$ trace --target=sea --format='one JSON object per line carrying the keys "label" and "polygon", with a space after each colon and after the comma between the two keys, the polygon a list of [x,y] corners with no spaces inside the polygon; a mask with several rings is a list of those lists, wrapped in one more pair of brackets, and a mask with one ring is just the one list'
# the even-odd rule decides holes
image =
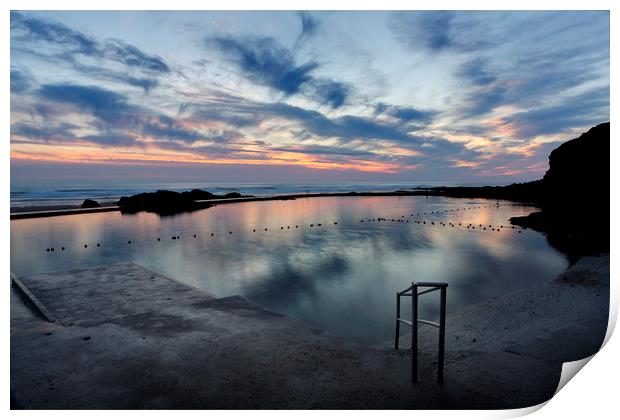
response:
{"label": "sea", "polygon": [[231,183],[221,182],[217,183],[185,182],[161,183],[141,182],[107,183],[104,187],[100,184],[78,183],[58,185],[50,184],[23,184],[11,185],[10,204],[12,213],[21,209],[52,208],[73,207],[81,205],[85,199],[92,199],[102,203],[114,203],[122,196],[128,196],[144,192],[149,192],[161,189],[182,192],[196,188],[218,194],[225,194],[231,192],[237,192],[248,195],[261,196],[308,193],[375,192],[381,192],[443,186],[482,186],[487,184],[479,183],[426,182],[340,182],[300,182],[294,183],[288,182],[276,183]]}

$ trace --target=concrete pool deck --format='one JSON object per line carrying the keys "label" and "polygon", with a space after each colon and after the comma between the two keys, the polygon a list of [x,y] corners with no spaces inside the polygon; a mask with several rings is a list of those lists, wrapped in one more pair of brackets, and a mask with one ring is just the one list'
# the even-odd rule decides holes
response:
{"label": "concrete pool deck", "polygon": [[[448,318],[445,386],[434,384],[435,340],[423,330],[421,336],[420,383],[411,385],[409,351],[362,347],[299,321],[261,309],[237,296],[218,298],[128,262],[104,267],[39,275],[21,280],[53,316],[55,322],[48,322],[14,286],[11,290],[11,408],[151,409],[274,408],[514,408],[537,404],[551,398],[559,380],[562,360],[551,360],[576,355],[550,351],[551,346],[568,339],[583,351],[596,352],[597,335],[580,330],[607,314],[604,279],[596,284],[551,284],[567,288],[565,294],[589,296],[588,308],[575,310],[567,320],[556,319],[551,328],[495,332],[493,336],[485,332],[496,328],[481,304]],[[524,311],[516,325],[524,324],[531,315]],[[543,309],[542,315],[555,319],[552,309]],[[513,332],[528,333],[526,343]],[[523,296],[517,303],[527,309]],[[498,300],[495,305],[510,313]]]}

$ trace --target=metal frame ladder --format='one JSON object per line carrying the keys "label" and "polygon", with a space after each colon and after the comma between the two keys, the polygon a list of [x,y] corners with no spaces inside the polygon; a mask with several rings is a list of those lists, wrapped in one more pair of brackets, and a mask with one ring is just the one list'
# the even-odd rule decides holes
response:
{"label": "metal frame ladder", "polygon": [[[412,327],[412,334],[411,338],[412,350],[412,382],[418,383],[418,323],[425,324],[439,328],[438,356],[437,377],[437,383],[443,384],[444,378],[445,329],[446,307],[446,295],[448,284],[436,282],[412,282],[410,287],[396,294],[397,301],[396,312],[396,326],[395,349],[399,350],[400,328],[400,324],[403,323]],[[439,323],[418,318],[418,296],[435,291],[440,290],[440,316]],[[410,321],[401,318],[401,296],[412,296],[412,315],[413,319]],[[418,291],[419,288],[424,288],[427,290]]]}

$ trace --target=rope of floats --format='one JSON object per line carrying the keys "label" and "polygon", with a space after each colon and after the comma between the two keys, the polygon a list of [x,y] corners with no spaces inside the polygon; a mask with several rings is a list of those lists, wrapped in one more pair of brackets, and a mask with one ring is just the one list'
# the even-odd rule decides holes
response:
{"label": "rope of floats", "polygon": [[[513,204],[497,204],[495,205],[475,206],[452,209],[428,211],[424,212],[410,213],[409,216],[403,215],[399,217],[388,218],[382,217],[368,217],[359,219],[359,223],[374,223],[379,222],[420,224],[420,225],[457,228],[463,230],[494,231],[499,232],[503,230],[508,230],[515,231],[519,234],[528,229],[524,227],[517,227],[513,225],[500,225],[476,223],[454,222],[442,220],[438,220],[436,216],[444,216],[450,213],[486,208],[507,206]],[[304,227],[296,224],[294,225],[283,225],[278,228],[253,228],[252,233],[263,231],[265,232],[274,231],[287,231],[302,228]],[[324,223],[312,223],[307,226],[311,228],[318,227],[322,227]],[[137,243],[151,242],[148,240],[136,242],[129,239],[126,243],[130,245]],[[170,240],[180,240],[181,236],[179,234],[170,236]],[[55,252],[56,247],[47,247],[45,252]],[[90,247],[101,248],[101,243],[98,242]],[[208,237],[216,237],[216,232],[209,232]],[[158,236],[155,241],[160,242],[164,240],[164,237]],[[67,246],[61,246],[59,251],[67,251]],[[195,233],[188,236],[195,239],[199,236]],[[338,221],[332,221],[331,225],[339,225]],[[227,236],[233,235],[234,231],[228,231]],[[82,248],[89,248],[89,244],[85,243]],[[435,218],[420,218],[424,216],[429,216]]]}

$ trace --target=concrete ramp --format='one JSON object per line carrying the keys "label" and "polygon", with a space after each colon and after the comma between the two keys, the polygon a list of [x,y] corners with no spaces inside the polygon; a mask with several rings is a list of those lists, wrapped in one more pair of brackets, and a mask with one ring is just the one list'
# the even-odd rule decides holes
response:
{"label": "concrete ramp", "polygon": [[47,274],[24,279],[24,283],[55,317],[57,322],[49,322],[30,310],[13,287],[11,295],[11,408],[112,409],[303,408],[363,408],[462,407],[476,400],[481,405],[489,403],[487,399],[451,388],[452,379],[447,371],[447,386],[440,387],[435,384],[431,357],[422,356],[420,377],[428,380],[414,386],[410,381],[410,358],[408,352],[366,348],[331,335],[310,325],[257,307],[238,296],[217,299],[205,293],[130,263]]}
{"label": "concrete ramp", "polygon": [[119,263],[103,267],[67,271],[39,275],[20,280],[27,288],[47,309],[59,324],[66,325],[96,325],[117,318],[151,311],[155,308],[164,308],[181,304],[185,305],[213,299],[211,295],[158,274],[133,263]]}

